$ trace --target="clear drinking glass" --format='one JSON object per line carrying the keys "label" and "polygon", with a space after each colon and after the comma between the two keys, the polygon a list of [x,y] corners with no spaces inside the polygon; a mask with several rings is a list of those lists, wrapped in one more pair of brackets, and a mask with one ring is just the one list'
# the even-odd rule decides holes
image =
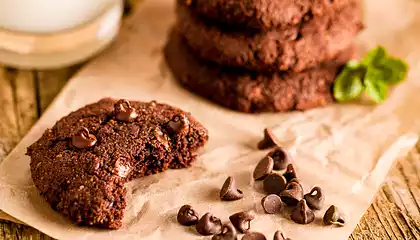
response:
{"label": "clear drinking glass", "polygon": [[62,67],[80,62],[90,57],[105,48],[117,35],[120,25],[123,7],[122,0],[0,0],[0,64],[21,68],[41,69]]}

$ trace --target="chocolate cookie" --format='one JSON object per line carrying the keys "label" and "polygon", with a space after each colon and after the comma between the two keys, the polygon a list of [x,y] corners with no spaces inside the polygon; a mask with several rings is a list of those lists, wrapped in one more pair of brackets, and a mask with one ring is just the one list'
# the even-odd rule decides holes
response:
{"label": "chocolate cookie", "polygon": [[223,65],[244,67],[251,70],[262,71],[282,71],[291,70],[297,72],[316,66],[323,62],[333,59],[342,51],[348,48],[352,43],[355,37],[362,28],[360,5],[356,0],[338,10],[334,14],[305,20],[300,24],[285,30],[278,30],[255,32],[233,32],[211,23],[203,21],[195,16],[185,5],[177,4],[178,21],[177,25],[180,31],[190,46],[200,57]]}
{"label": "chocolate cookie", "polygon": [[179,3],[186,4],[192,10],[200,15],[209,19],[238,27],[255,28],[262,29],[283,28],[299,24],[307,16],[312,16],[319,17],[330,13],[341,7],[349,2],[355,0],[337,0],[333,1],[329,0],[178,0]]}
{"label": "chocolate cookie", "polygon": [[207,62],[196,58],[178,32],[173,31],[165,48],[165,53],[167,62],[177,80],[186,88],[225,107],[244,112],[262,112],[266,111],[279,112],[294,110],[305,110],[326,105],[333,102],[333,97],[331,91],[331,87],[338,71],[338,66],[348,61],[353,55],[353,47],[342,53],[332,64],[336,66],[314,68],[300,73],[294,73],[290,72],[282,73],[271,73],[265,74],[234,68],[223,67],[213,63]]}
{"label": "chocolate cookie", "polygon": [[182,168],[190,166],[196,157],[196,150],[203,146],[208,139],[207,130],[188,113],[171,106],[154,102],[135,102],[119,101],[107,98],[86,106],[72,113],[58,121],[53,127],[45,132],[40,139],[28,148],[27,155],[31,157],[30,167],[33,181],[43,197],[48,201],[53,209],[71,218],[76,224],[115,229],[121,227],[124,209],[126,205],[125,198],[126,191],[124,185],[128,180],[160,172],[170,168]]}

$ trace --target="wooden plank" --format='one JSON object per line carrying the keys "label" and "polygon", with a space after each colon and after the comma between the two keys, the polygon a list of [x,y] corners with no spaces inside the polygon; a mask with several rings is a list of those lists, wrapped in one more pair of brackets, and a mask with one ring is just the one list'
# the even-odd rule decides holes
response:
{"label": "wooden plank", "polygon": [[5,221],[0,221],[0,239],[11,240],[17,240],[15,239],[24,240],[52,240],[54,239],[30,227],[9,222]]}
{"label": "wooden plank", "polygon": [[354,240],[367,239],[394,239],[398,240],[407,239],[420,239],[420,215],[419,211],[420,191],[420,179],[419,174],[420,166],[419,143],[417,149],[413,150],[407,158],[402,159],[392,168],[385,184],[378,192],[373,203],[361,220],[358,226],[353,233],[350,238]]}
{"label": "wooden plank", "polygon": [[64,86],[67,82],[70,77],[81,67],[79,66],[69,68],[61,69],[56,70],[42,71],[37,72],[35,76],[38,84],[37,87],[37,96],[39,104],[39,108],[38,110],[41,115],[51,102]]}
{"label": "wooden plank", "polygon": [[[0,161],[6,156],[26,133],[38,118],[37,108],[36,86],[37,84],[34,72],[28,71],[18,71],[11,69],[7,69],[0,67],[0,152]],[[0,221],[0,239],[28,239],[39,240],[43,239],[48,240],[53,239],[32,228],[6,221]]]}
{"label": "wooden plank", "polygon": [[37,111],[36,91],[35,90],[36,83],[34,73],[30,71],[15,71],[10,80],[13,88],[14,102],[16,110],[16,119],[20,137],[22,138],[36,121],[39,117]]}
{"label": "wooden plank", "polygon": [[9,76],[12,74],[4,68],[0,66],[0,161],[4,158],[9,151],[14,147],[19,140],[19,132],[17,123],[15,102],[13,93],[13,89]]}

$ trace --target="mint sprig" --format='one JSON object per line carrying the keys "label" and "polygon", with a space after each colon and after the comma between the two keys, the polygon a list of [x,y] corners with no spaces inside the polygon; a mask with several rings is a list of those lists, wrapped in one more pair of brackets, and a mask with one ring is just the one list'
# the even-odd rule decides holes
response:
{"label": "mint sprig", "polygon": [[368,52],[360,61],[351,59],[337,77],[334,84],[333,91],[335,99],[340,102],[350,101],[359,99],[364,90],[367,96],[375,103],[381,103],[385,101],[388,95],[388,91],[389,87],[400,83],[406,79],[408,69],[408,65],[404,60],[389,56],[384,48],[380,46]]}

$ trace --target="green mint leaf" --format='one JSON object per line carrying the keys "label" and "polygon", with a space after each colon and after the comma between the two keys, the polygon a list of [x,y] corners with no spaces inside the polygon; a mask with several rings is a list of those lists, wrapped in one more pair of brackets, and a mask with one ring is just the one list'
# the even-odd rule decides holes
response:
{"label": "green mint leaf", "polygon": [[387,97],[388,93],[388,86],[382,81],[378,81],[375,79],[367,78],[367,75],[364,80],[364,84],[366,89],[366,94],[376,103],[380,103],[384,102]]}
{"label": "green mint leaf", "polygon": [[373,66],[371,66],[367,68],[364,78],[366,82],[366,79],[369,79],[369,81],[374,82],[382,82],[383,84],[387,84],[387,82],[390,78],[392,74],[390,73],[392,72],[387,69],[383,68],[377,68]]}
{"label": "green mint leaf", "polygon": [[357,60],[351,59],[353,60],[349,60],[346,65],[345,67],[352,70],[357,70],[361,68],[362,67],[361,63]]}
{"label": "green mint leaf", "polygon": [[338,76],[336,79],[333,89],[335,99],[340,102],[348,101],[353,100],[359,98],[364,88],[361,77],[359,75],[352,71],[348,69],[344,69]]}
{"label": "green mint leaf", "polygon": [[402,60],[396,58],[390,57],[387,58],[382,60],[381,63],[381,68],[385,71],[387,72],[386,76],[384,80],[387,84],[394,85],[400,83],[407,78],[408,66],[406,62]]}
{"label": "green mint leaf", "polygon": [[382,46],[378,46],[377,48],[370,50],[362,60],[361,63],[366,66],[377,66],[385,57],[386,59],[387,54],[386,50]]}

